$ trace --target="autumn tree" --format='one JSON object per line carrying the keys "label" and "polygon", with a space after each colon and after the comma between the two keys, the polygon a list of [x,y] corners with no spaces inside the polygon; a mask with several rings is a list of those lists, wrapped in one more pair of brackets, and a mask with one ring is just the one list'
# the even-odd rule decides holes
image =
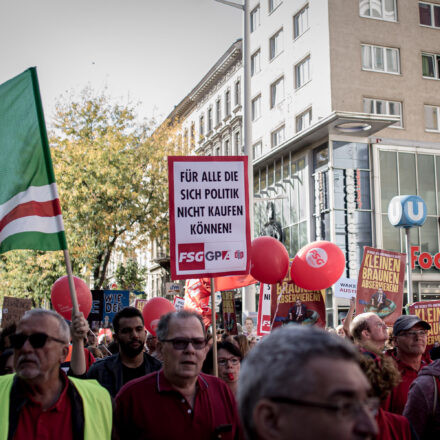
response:
{"label": "autumn tree", "polygon": [[[63,97],[57,105],[50,136],[52,157],[68,242],[75,273],[85,278],[92,277],[94,288],[98,289],[105,285],[108,266],[112,254],[116,249],[131,256],[134,249],[146,246],[150,240],[165,238],[168,233],[168,181],[166,156],[172,154],[189,154],[177,147],[176,126],[166,123],[153,131],[154,122],[138,121],[135,104],[121,104],[113,102],[105,92],[98,94],[86,87],[78,96]],[[61,253],[40,253],[33,251],[18,252],[15,256],[10,252],[1,257],[0,270],[0,295],[10,292],[17,284],[9,275],[13,270],[22,271],[21,282],[23,295],[33,289],[37,296],[48,289],[54,279],[64,274]],[[29,275],[29,283],[25,282]]]}
{"label": "autumn tree", "polygon": [[118,289],[127,290],[143,291],[145,286],[146,276],[146,268],[140,268],[138,264],[136,259],[130,258],[124,263],[119,263],[116,269],[115,276],[116,281]]}

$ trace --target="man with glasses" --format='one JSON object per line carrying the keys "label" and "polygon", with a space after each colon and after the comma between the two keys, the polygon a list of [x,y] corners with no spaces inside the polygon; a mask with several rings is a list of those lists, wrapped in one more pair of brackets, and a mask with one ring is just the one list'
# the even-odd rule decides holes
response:
{"label": "man with glasses", "polygon": [[374,415],[379,405],[378,399],[368,397],[370,386],[358,364],[356,350],[349,342],[316,328],[297,326],[285,326],[274,331],[263,339],[248,355],[243,362],[238,389],[238,401],[240,416],[248,439],[270,440],[288,440],[292,439],[311,440],[322,439],[331,440],[374,439],[378,432]]}
{"label": "man with glasses", "polygon": [[385,406],[386,411],[402,414],[406,403],[409,390],[411,384],[417,377],[420,369],[431,362],[429,354],[425,353],[427,342],[427,331],[431,329],[430,324],[422,320],[417,315],[401,315],[395,322],[393,328],[393,335],[394,349],[388,351],[387,354],[392,357],[395,361],[401,374],[401,382],[393,390]]}
{"label": "man with glasses", "polygon": [[112,405],[110,396],[107,391],[94,381],[85,381],[67,377],[60,367],[68,352],[70,333],[69,328],[64,319],[54,311],[39,309],[34,309],[25,313],[19,323],[15,334],[10,337],[14,352],[14,363],[16,374],[0,377],[0,439],[14,438],[15,440],[40,438],[65,440],[97,438],[110,439],[112,428]]}
{"label": "man with glasses", "polygon": [[157,348],[163,359],[163,369],[125,385],[116,396],[116,423],[118,433],[121,439],[172,439],[183,438],[206,439],[215,438],[232,439],[240,437],[238,418],[234,396],[223,381],[200,372],[207,352],[207,344],[205,330],[201,316],[190,311],[180,311],[167,314],[160,319],[157,330],[158,343]]}

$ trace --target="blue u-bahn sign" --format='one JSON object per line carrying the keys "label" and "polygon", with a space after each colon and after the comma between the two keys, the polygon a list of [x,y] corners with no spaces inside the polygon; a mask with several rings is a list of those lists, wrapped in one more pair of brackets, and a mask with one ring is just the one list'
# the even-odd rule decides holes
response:
{"label": "blue u-bahn sign", "polygon": [[391,200],[388,207],[388,218],[391,224],[396,227],[401,227],[408,228],[416,226],[422,226],[425,222],[427,214],[427,208],[425,202],[421,197],[414,195],[404,195],[393,197]]}

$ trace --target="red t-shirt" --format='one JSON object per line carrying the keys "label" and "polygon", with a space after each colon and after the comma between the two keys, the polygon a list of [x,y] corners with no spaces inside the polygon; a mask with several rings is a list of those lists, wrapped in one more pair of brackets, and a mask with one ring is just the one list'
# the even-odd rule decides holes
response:
{"label": "red t-shirt", "polygon": [[40,403],[33,400],[32,396],[28,395],[28,401],[23,407],[20,413],[17,429],[13,440],[31,440],[35,439],[42,440],[73,440],[72,431],[72,409],[71,402],[67,394],[68,384],[68,380],[66,375],[62,373],[63,389],[56,403],[46,410],[43,410]]}
{"label": "red t-shirt", "polygon": [[380,408],[376,417],[379,429],[379,433],[376,438],[376,440],[412,440],[411,431],[409,421],[403,416],[385,411]]}
{"label": "red t-shirt", "polygon": [[[398,414],[402,414],[407,400],[409,390],[411,383],[418,377],[418,372],[414,369],[397,358],[393,352],[391,351],[386,353],[394,359],[401,374],[401,382],[393,389],[391,393],[381,406],[384,410]],[[431,363],[430,359],[425,357],[421,362],[421,368]]]}
{"label": "red t-shirt", "polygon": [[[166,379],[162,370],[161,370],[132,381],[123,386],[116,397],[116,411],[115,422],[120,438],[133,440],[140,439],[176,439],[183,438],[204,439],[217,438],[228,439],[241,438],[241,433],[235,399],[227,385],[218,378],[200,373],[197,380],[197,389],[193,409],[178,391],[174,389]],[[220,437],[213,437],[214,432],[222,435]]]}

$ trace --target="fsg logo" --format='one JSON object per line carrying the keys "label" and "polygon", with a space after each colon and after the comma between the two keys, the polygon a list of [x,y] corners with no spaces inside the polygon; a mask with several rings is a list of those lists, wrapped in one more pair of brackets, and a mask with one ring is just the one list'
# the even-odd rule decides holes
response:
{"label": "fsg logo", "polygon": [[393,226],[409,228],[415,226],[422,226],[426,220],[427,212],[427,208],[425,202],[421,197],[413,195],[394,196],[391,200],[388,207],[388,217],[390,222]]}
{"label": "fsg logo", "polygon": [[178,245],[178,264],[179,270],[187,271],[188,270],[205,270],[205,260],[204,243],[183,243]]}

